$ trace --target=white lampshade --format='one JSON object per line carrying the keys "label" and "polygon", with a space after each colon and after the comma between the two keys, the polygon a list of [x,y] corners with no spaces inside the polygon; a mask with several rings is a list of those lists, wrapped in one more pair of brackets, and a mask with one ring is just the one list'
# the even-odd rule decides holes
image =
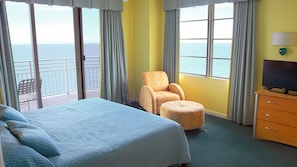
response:
{"label": "white lampshade", "polygon": [[294,32],[273,32],[272,35],[272,45],[278,45],[282,46],[289,45],[295,45],[296,43],[296,33]]}

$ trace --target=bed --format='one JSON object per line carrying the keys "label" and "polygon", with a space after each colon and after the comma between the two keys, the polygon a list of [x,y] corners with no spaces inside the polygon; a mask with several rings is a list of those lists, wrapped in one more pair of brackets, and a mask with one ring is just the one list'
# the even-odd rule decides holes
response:
{"label": "bed", "polygon": [[10,110],[13,108],[4,109],[0,107],[0,115],[1,119],[0,126],[1,143],[5,165],[8,166],[45,166],[68,167],[82,167],[80,166],[98,167],[164,167],[172,165],[188,163],[190,160],[189,146],[183,128],[178,124],[168,119],[160,117],[132,107],[97,98],[90,98],[63,105],[55,106],[22,113],[16,113]]}

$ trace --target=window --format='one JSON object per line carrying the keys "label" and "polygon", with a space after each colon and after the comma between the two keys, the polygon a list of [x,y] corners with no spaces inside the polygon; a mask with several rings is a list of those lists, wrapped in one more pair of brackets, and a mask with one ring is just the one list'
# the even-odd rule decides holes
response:
{"label": "window", "polygon": [[180,18],[180,72],[182,73],[198,75],[208,77],[229,78],[230,70],[232,48],[233,26],[233,3],[224,3],[220,4],[183,8],[181,9]]}

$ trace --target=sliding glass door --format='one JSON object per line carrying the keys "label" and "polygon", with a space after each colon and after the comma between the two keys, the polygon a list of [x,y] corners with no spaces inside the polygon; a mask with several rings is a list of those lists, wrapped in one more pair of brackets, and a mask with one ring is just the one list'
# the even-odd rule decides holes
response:
{"label": "sliding glass door", "polygon": [[43,106],[45,107],[73,101],[78,99],[77,90],[77,80],[74,37],[73,16],[72,8],[68,7],[41,5],[34,5],[34,9],[36,30],[36,34],[38,53],[38,59],[40,78],[42,82],[42,96]]}
{"label": "sliding glass door", "polygon": [[99,10],[95,9],[83,9],[82,12],[82,26],[83,32],[84,64],[84,76],[85,82],[86,98],[99,97],[100,95],[100,51],[99,24]]}
{"label": "sliding glass door", "polygon": [[34,87],[32,91],[35,98],[33,98],[25,102],[20,101],[21,111],[25,111],[43,107],[51,106],[69,102],[83,98],[96,97],[100,96],[100,75],[99,28],[99,10],[95,9],[79,9],[81,15],[75,15],[75,9],[68,7],[63,7],[43,5],[29,5],[25,3],[6,2],[7,11],[11,38],[16,77],[18,83],[24,80],[35,80]]}

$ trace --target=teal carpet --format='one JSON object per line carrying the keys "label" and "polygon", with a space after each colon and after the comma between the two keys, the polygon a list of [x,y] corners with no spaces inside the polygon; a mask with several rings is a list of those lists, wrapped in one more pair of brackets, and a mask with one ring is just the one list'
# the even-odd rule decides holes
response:
{"label": "teal carpet", "polygon": [[192,161],[188,163],[188,167],[297,167],[297,148],[295,147],[268,141],[255,139],[252,137],[253,133],[252,126],[247,126],[239,125],[227,120],[208,115],[206,115],[205,126],[207,128],[207,132],[203,132],[202,130],[198,130],[186,131],[186,133],[190,147]]}

